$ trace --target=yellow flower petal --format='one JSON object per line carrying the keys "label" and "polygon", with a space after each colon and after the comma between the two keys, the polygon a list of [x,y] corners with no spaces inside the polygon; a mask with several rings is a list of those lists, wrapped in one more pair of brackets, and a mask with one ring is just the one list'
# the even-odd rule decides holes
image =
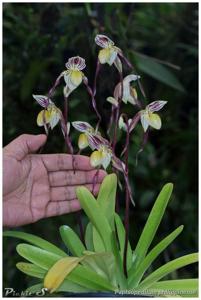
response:
{"label": "yellow flower petal", "polygon": [[86,135],[87,134],[81,133],[83,134],[80,134],[78,141],[78,145],[79,149],[83,149],[87,147],[88,145],[89,147],[88,139]]}
{"label": "yellow flower petal", "polygon": [[110,53],[110,52],[109,48],[106,48],[101,50],[100,49],[98,57],[101,64],[103,64],[107,63]]}
{"label": "yellow flower petal", "polygon": [[38,114],[37,119],[37,125],[39,126],[43,126],[44,124],[48,124],[50,120],[50,112],[46,110],[43,110]]}
{"label": "yellow flower petal", "polygon": [[95,167],[101,165],[102,159],[102,153],[99,151],[95,151],[91,154],[90,159],[90,163],[92,167]]}
{"label": "yellow flower petal", "polygon": [[107,64],[112,65],[114,62],[117,56],[117,52],[112,48],[106,48],[101,50],[100,49],[98,57],[101,64],[109,63]]}
{"label": "yellow flower petal", "polygon": [[44,287],[48,289],[50,292],[51,293],[55,291],[62,283],[67,275],[75,268],[82,259],[83,258],[71,257],[64,257],[56,262],[49,270],[44,280]]}
{"label": "yellow flower petal", "polygon": [[161,127],[161,119],[159,115],[158,114],[150,113],[149,116],[149,125],[152,127],[156,129],[160,129]]}
{"label": "yellow flower petal", "polygon": [[83,76],[83,73],[81,71],[77,70],[72,70],[70,74],[70,79],[73,85],[77,87],[78,86],[81,84]]}

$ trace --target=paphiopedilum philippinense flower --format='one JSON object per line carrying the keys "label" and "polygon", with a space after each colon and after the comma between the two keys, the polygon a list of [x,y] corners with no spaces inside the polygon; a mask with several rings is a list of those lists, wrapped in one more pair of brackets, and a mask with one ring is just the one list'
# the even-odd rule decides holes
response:
{"label": "paphiopedilum philippinense flower", "polygon": [[94,134],[96,133],[93,127],[88,123],[87,122],[75,121],[76,122],[72,122],[72,126],[82,134],[79,135],[78,142],[78,146],[80,150],[84,149],[89,146],[88,138],[89,134]]}
{"label": "paphiopedilum philippinense flower", "polygon": [[67,70],[63,72],[63,74],[66,85],[64,89],[64,94],[66,97],[75,89],[80,85],[84,77],[84,73],[82,71],[86,66],[85,61],[86,60],[78,56],[74,56],[76,57],[71,57],[67,62],[65,66],[66,66]]}
{"label": "paphiopedilum philippinense flower", "polygon": [[98,55],[99,61],[102,64],[108,63],[110,66],[114,63],[117,68],[121,73],[122,71],[122,65],[120,60],[118,56],[118,54],[122,52],[120,48],[116,47],[114,43],[111,39],[104,35],[97,35],[95,38],[95,43],[104,49],[100,50]]}
{"label": "paphiopedilum philippinense flower", "polygon": [[155,101],[147,105],[145,109],[140,111],[140,118],[144,131],[146,132],[149,126],[150,126],[156,129],[160,129],[162,124],[161,121],[161,119],[159,115],[153,112],[155,112],[161,110],[163,107],[167,102],[168,101]]}
{"label": "paphiopedilum philippinense flower", "polygon": [[[129,75],[124,78],[122,83],[120,82],[117,84],[114,90],[114,97],[108,97],[106,100],[111,103],[114,107],[118,107],[118,100],[121,99],[126,105],[128,102],[134,105],[137,104],[137,92],[135,88],[131,86],[131,82],[134,81],[138,80],[140,77],[140,76],[132,74],[130,75]],[[123,86],[123,94],[122,91],[122,84]]]}
{"label": "paphiopedilum philippinense flower", "polygon": [[51,129],[53,129],[58,123],[61,119],[62,117],[62,113],[60,109],[46,96],[40,95],[33,95],[33,98],[45,109],[40,112],[39,113],[37,117],[37,125],[40,126],[45,126],[49,124]]}
{"label": "paphiopedilum philippinense flower", "polygon": [[[122,100],[126,105],[128,102],[134,105],[137,104],[137,93],[136,89],[131,86],[131,82],[140,79],[140,76],[132,74],[130,74],[124,78],[122,83],[120,81],[116,86],[114,92],[114,98],[117,100],[121,98],[122,96]],[[122,90],[122,86],[123,84],[123,93]]]}

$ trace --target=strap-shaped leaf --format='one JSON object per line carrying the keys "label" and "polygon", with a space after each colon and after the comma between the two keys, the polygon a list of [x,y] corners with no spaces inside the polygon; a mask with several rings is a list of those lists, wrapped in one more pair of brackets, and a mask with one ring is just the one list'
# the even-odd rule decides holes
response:
{"label": "strap-shaped leaf", "polygon": [[84,254],[85,256],[81,263],[82,264],[87,266],[98,274],[105,278],[114,285],[116,285],[115,263],[115,259],[113,254],[109,252],[95,253],[96,252],[85,251]]}
{"label": "strap-shaped leaf", "polygon": [[186,255],[178,258],[174,260],[167,263],[156,270],[143,280],[139,286],[140,289],[144,289],[148,288],[156,282],[168,274],[180,268],[196,262],[198,261],[198,255],[197,253],[193,253],[193,254]]}
{"label": "strap-shaped leaf", "polygon": [[[115,221],[117,232],[120,248],[120,252],[122,260],[123,263],[124,252],[125,240],[125,229],[123,224],[119,215],[115,213]],[[128,242],[127,255],[127,270],[129,270],[132,264],[132,255],[133,257],[132,250],[130,244],[130,242]]]}
{"label": "strap-shaped leaf", "polygon": [[56,246],[42,238],[36,236],[32,234],[16,231],[5,231],[3,234],[3,236],[8,237],[12,237],[21,239],[32,244],[48,251],[63,257],[68,255],[66,253]]}
{"label": "strap-shaped leaf", "polygon": [[166,237],[160,242],[150,251],[142,262],[135,271],[133,267],[129,272],[129,286],[130,288],[134,288],[137,287],[137,286],[144,274],[151,264],[160,254],[162,252],[167,248],[169,244],[171,244],[174,239],[180,234],[183,229],[183,225],[181,225]]}
{"label": "strap-shaped leaf", "polygon": [[59,260],[49,269],[47,274],[44,279],[44,287],[47,288],[50,293],[52,293],[58,289],[58,288],[67,276],[71,273],[73,269],[75,269],[78,264],[81,260],[83,258],[73,257],[64,257],[66,258],[62,258]]}
{"label": "strap-shaped leaf", "polygon": [[[34,285],[33,285],[29,287],[25,290],[26,295],[29,295],[36,294],[36,293],[42,296],[42,290],[44,287],[43,288],[43,283],[39,283]],[[45,288],[44,290],[44,294],[46,294]]]}
{"label": "strap-shaped leaf", "polygon": [[172,193],[173,185],[174,184],[168,183],[162,189],[156,200],[156,201],[151,211],[138,242],[134,252],[136,256],[136,258],[134,262],[134,268],[139,267],[137,266],[141,263],[145,256],[147,252],[149,247],[152,242],[159,225],[163,216],[169,200]]}
{"label": "strap-shaped leaf", "polygon": [[27,244],[20,244],[18,245],[17,245],[16,249],[19,255],[20,255],[32,263],[40,267],[45,270],[47,270],[62,257],[60,256],[43,249]]}
{"label": "strap-shaped leaf", "polygon": [[66,246],[69,250],[74,256],[78,256],[78,257],[83,255],[83,251],[87,250],[85,248],[85,247],[81,241],[78,236],[69,226],[65,225],[61,226],[59,230],[60,230],[60,234],[63,241]]}
{"label": "strap-shaped leaf", "polygon": [[156,296],[160,296],[160,295],[164,297],[165,296],[167,297],[168,295],[172,297],[174,293],[182,297],[186,296],[189,297],[196,297],[196,296],[198,293],[198,283],[199,285],[198,279],[182,279],[178,280],[171,280],[155,282],[155,283],[148,288],[151,290],[155,290],[155,294]]}
{"label": "strap-shaped leaf", "polygon": [[[68,280],[69,280],[77,284],[95,291],[97,290],[101,291],[102,290],[109,290],[107,291],[115,290],[115,287],[109,282],[97,274],[86,267],[79,265],[78,267],[71,272],[68,276]],[[17,246],[17,250],[20,255],[29,261],[40,267],[45,270],[49,270],[61,257],[47,251],[31,245],[25,244],[20,244]]]}
{"label": "strap-shaped leaf", "polygon": [[111,235],[112,231],[107,219],[104,215],[99,206],[99,205],[96,200],[87,188],[83,187],[78,187],[76,190],[77,197],[83,209],[91,222],[95,228],[96,228],[102,239],[106,250],[109,251],[111,250]]}
{"label": "strap-shaped leaf", "polygon": [[117,182],[117,178],[116,174],[110,174],[105,177],[101,185],[98,196],[97,200],[104,214],[108,220],[111,226],[112,224],[113,226],[113,222],[115,210],[116,196]]}
{"label": "strap-shaped leaf", "polygon": [[44,278],[45,274],[46,274],[46,270],[43,269],[38,266],[35,265],[30,263],[22,262],[20,262],[16,264],[16,267],[22,272],[30,276],[38,278]]}
{"label": "strap-shaped leaf", "polygon": [[126,278],[124,274],[123,265],[120,254],[117,244],[116,233],[114,232],[112,232],[112,239],[111,237],[112,243],[112,251],[114,255],[116,264],[116,276],[118,284],[121,290],[122,289],[126,289],[127,287],[127,282]]}
{"label": "strap-shaped leaf", "polygon": [[93,224],[92,226],[91,222],[89,222],[86,227],[85,234],[85,242],[86,246],[89,251],[94,251],[93,240]]}
{"label": "strap-shaped leaf", "polygon": [[95,252],[102,252],[106,251],[103,241],[101,237],[95,227],[93,225],[93,244]]}

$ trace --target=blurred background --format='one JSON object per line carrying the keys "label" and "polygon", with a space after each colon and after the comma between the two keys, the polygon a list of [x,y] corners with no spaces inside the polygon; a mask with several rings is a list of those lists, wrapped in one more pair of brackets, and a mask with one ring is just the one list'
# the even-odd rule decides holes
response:
{"label": "blurred background", "polygon": [[[135,196],[136,207],[131,209],[130,241],[135,245],[155,199],[162,186],[167,182],[174,182],[174,191],[172,199],[154,241],[154,245],[180,224],[184,224],[184,231],[157,261],[154,268],[174,258],[197,250],[198,166],[198,41],[198,4],[193,3],[51,3],[23,3],[4,3],[3,12],[3,137],[4,146],[22,133],[36,134],[42,133],[43,129],[36,126],[36,117],[41,108],[33,101],[32,94],[46,94],[60,72],[64,70],[68,57],[79,55],[85,58],[87,66],[85,73],[91,84],[93,81],[98,50],[93,40],[97,33],[107,34],[132,62],[141,78],[147,97],[147,103],[158,99],[169,101],[161,113],[163,125],[160,131],[155,130],[151,131],[148,143],[140,156],[136,167],[135,159],[143,134],[141,126],[137,127],[132,137],[129,160],[130,172],[130,179]],[[35,283],[34,279],[28,277],[15,269],[15,264],[20,260],[14,249],[19,241],[10,238],[4,240],[4,287],[12,287],[19,291]],[[106,97],[111,96],[118,77],[115,68],[106,65],[102,68],[97,87],[97,98],[98,108],[103,118],[102,132],[106,131],[104,125],[108,122],[111,106],[106,101]],[[61,241],[58,230],[60,225],[68,224],[76,229],[75,214],[43,220],[31,225],[21,227],[19,230],[36,234],[61,246]],[[96,118],[90,104],[90,99],[82,85],[70,97],[70,121],[84,120],[95,126]],[[62,135],[58,125],[49,136],[44,152],[49,153],[65,152]],[[189,278],[197,275],[197,268],[193,265],[170,275],[169,278]],[[59,88],[54,99],[58,106],[62,108],[62,88]],[[126,111],[131,117],[135,111],[132,105],[127,105]],[[72,130],[73,143],[76,147],[78,133]],[[124,206],[124,193],[120,197],[122,217]],[[119,150],[126,139],[123,134],[118,144]],[[125,75],[129,74],[129,70],[125,69]],[[83,215],[83,221],[85,225],[87,221]]]}

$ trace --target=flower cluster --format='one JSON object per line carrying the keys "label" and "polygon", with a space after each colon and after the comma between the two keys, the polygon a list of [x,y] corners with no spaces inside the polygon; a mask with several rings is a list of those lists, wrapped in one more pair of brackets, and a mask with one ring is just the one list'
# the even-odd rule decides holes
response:
{"label": "flower cluster", "polygon": [[[102,167],[106,170],[110,165],[117,170],[123,172],[125,181],[131,198],[131,191],[128,179],[128,152],[130,135],[140,121],[143,128],[144,134],[148,135],[148,128],[151,127],[158,130],[161,128],[161,118],[156,112],[162,109],[167,102],[162,100],[154,101],[143,107],[143,106],[137,91],[139,85],[142,96],[144,95],[140,81],[140,76],[132,72],[124,77],[123,70],[124,65],[133,69],[132,65],[124,55],[122,50],[116,46],[114,42],[105,35],[100,34],[95,37],[95,43],[102,48],[98,54],[97,66],[95,74],[94,86],[90,87],[88,80],[83,71],[86,67],[85,60],[81,56],[70,57],[65,65],[66,69],[57,77],[55,83],[46,96],[40,95],[33,95],[34,99],[44,108],[37,116],[37,122],[38,126],[44,126],[46,133],[60,122],[62,131],[67,145],[73,154],[73,148],[69,136],[70,124],[68,121],[68,100],[71,93],[83,82],[91,98],[93,107],[99,120],[95,129],[88,122],[76,121],[72,122],[72,126],[80,132],[78,142],[79,152],[88,147],[91,149],[90,162],[93,167]],[[100,65],[108,64],[110,66],[114,65],[118,71],[120,80],[115,87],[112,96],[108,96],[106,100],[111,104],[111,115],[108,130],[109,140],[101,136],[99,126],[102,119],[100,114],[97,109],[95,96],[96,94],[96,87],[98,75],[100,70]],[[54,103],[51,99],[57,86],[60,84],[62,77],[64,81],[63,93],[64,97],[64,111],[62,112]],[[122,155],[125,155],[125,161],[118,158],[115,153],[115,149],[117,140],[117,129],[125,131],[127,135]],[[131,105],[136,108],[136,113],[129,118],[125,113],[121,113],[121,109],[122,105]]]}

